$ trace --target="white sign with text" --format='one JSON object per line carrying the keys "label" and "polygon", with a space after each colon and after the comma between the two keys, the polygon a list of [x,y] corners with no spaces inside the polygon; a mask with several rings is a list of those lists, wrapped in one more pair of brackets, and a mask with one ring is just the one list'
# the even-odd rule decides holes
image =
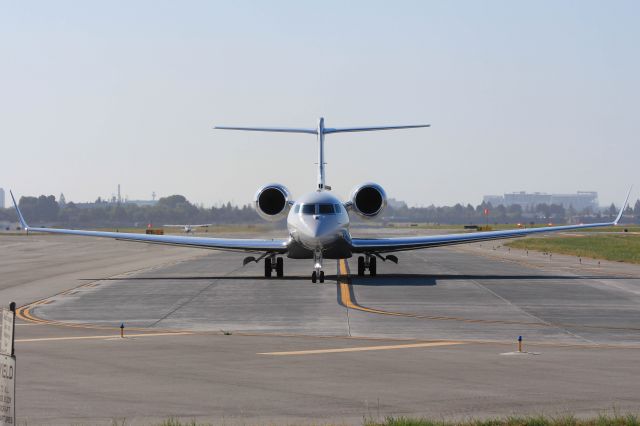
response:
{"label": "white sign with text", "polygon": [[15,365],[15,358],[5,355],[0,355],[0,426],[15,426],[15,374],[16,370]]}
{"label": "white sign with text", "polygon": [[13,341],[13,329],[14,315],[12,311],[4,309],[3,308],[0,316],[2,322],[0,330],[0,354],[8,355],[12,355]]}

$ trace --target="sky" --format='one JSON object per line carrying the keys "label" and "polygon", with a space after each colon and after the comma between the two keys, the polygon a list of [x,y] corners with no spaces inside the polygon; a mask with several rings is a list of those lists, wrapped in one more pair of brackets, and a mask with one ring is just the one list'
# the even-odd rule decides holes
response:
{"label": "sky", "polygon": [[239,125],[313,127],[322,115],[327,127],[430,123],[432,128],[329,136],[326,141],[327,183],[339,197],[347,197],[354,186],[371,180],[382,185],[389,196],[414,205],[480,203],[483,195],[519,191],[567,193],[583,190],[599,191],[601,204],[620,203],[631,183],[638,197],[640,66],[640,2],[634,1],[392,1],[232,1],[105,1],[0,1],[0,186],[19,195],[64,194],[67,200],[88,201],[111,196],[121,183],[123,196],[137,200],[180,193],[196,204],[249,203],[261,184],[281,182],[297,197],[316,188],[316,141],[312,135],[212,131],[212,125]]}

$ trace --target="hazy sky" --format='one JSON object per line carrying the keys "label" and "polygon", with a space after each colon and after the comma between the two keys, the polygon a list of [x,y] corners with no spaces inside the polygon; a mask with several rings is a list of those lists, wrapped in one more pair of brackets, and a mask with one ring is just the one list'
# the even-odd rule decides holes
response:
{"label": "hazy sky", "polygon": [[325,116],[327,127],[431,122],[431,129],[327,136],[327,182],[343,197],[359,182],[375,181],[383,185],[390,196],[418,205],[481,201],[482,195],[524,190],[552,192],[599,191],[601,203],[619,202],[630,183],[639,184],[640,136],[640,1],[537,1],[343,2],[140,1],[104,2],[0,1],[0,185],[21,195],[54,194],[78,201],[113,195],[119,182],[128,198],[149,198],[153,190],[162,196],[180,192],[196,203],[248,202],[260,184],[281,181],[297,196],[316,187],[316,142],[312,136],[211,131],[213,124],[314,127],[318,116]]}

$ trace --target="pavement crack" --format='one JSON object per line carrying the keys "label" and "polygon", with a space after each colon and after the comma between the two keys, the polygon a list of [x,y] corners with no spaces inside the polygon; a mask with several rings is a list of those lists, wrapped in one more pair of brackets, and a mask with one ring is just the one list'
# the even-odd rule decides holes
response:
{"label": "pavement crack", "polygon": [[[478,281],[473,279],[468,279],[469,282],[486,291],[498,299],[527,316],[534,319],[547,326],[552,328],[556,328],[569,335],[579,340],[581,340],[591,344],[596,344],[595,342],[571,331],[560,325],[549,322],[529,312],[520,306],[514,303],[482,284]],[[450,273],[455,271],[441,265],[437,265],[444,269],[449,269]]]}
{"label": "pavement crack", "polygon": [[173,309],[168,312],[163,316],[147,326],[148,328],[152,328],[156,326],[179,310],[186,306],[192,302],[202,294],[206,291],[210,289],[214,284],[223,279],[241,270],[245,266],[241,266],[224,275],[211,281],[211,282],[185,301],[179,304]]}

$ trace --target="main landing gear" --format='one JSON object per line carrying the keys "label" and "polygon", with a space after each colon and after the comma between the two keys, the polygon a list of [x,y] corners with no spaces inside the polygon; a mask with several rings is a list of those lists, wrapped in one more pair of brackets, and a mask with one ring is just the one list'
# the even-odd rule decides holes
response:
{"label": "main landing gear", "polygon": [[312,283],[316,283],[318,280],[320,283],[324,283],[324,271],[322,271],[322,252],[317,250],[314,254],[314,270],[311,277]]}
{"label": "main landing gear", "polygon": [[358,256],[358,276],[364,276],[367,269],[368,269],[371,276],[376,276],[377,272],[377,258],[371,255],[367,255],[365,256]]}
{"label": "main landing gear", "polygon": [[282,257],[271,256],[264,259],[264,274],[266,278],[270,278],[272,275],[272,271],[276,270],[276,274],[278,278],[283,277],[284,268],[283,261]]}

